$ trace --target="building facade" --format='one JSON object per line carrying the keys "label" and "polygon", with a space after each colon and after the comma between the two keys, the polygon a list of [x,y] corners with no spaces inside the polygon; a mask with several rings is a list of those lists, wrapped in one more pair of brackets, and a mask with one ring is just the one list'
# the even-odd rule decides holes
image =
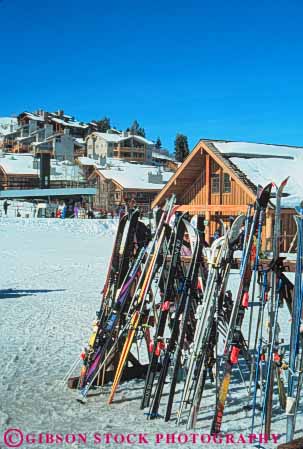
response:
{"label": "building facade", "polygon": [[[159,194],[153,202],[152,207],[163,205],[166,198],[175,192],[180,210],[187,211],[192,215],[197,214],[204,216],[206,225],[206,238],[209,243],[217,228],[221,218],[227,225],[231,217],[247,213],[247,205],[255,203],[258,184],[265,185],[269,182],[274,182],[278,184],[286,177],[291,176],[286,189],[287,197],[282,199],[282,228],[281,249],[287,252],[296,232],[295,222],[293,216],[295,212],[294,208],[298,203],[298,197],[303,197],[303,184],[301,180],[301,174],[303,170],[303,148],[285,146],[236,142],[201,140]],[[272,245],[272,232],[274,220],[275,204],[271,199],[266,215],[265,226],[265,233],[263,241],[263,249],[270,249]]]}
{"label": "building facade", "polygon": [[108,157],[128,161],[134,161],[140,163],[152,163],[152,152],[154,148],[154,143],[140,136],[133,135],[128,132],[117,133],[110,130],[106,133],[95,132],[88,136],[87,136],[86,140],[87,156],[96,159],[100,157]]}
{"label": "building facade", "polygon": [[64,110],[52,113],[41,110],[39,110],[34,113],[26,112],[20,113],[17,119],[18,123],[17,127],[3,136],[2,141],[2,147],[4,151],[16,153],[31,153],[36,154],[36,150],[40,147],[44,149],[48,148],[51,152],[53,157],[72,161],[76,157],[85,156],[85,137],[94,130],[96,129],[96,125],[79,122],[72,117],[64,114]]}
{"label": "building facade", "polygon": [[174,172],[161,172],[156,168],[150,165],[133,164],[123,161],[117,161],[113,159],[111,162],[112,165],[108,165],[103,168],[96,167],[88,179],[91,186],[97,188],[97,193],[94,199],[94,206],[109,211],[114,211],[120,206],[124,206],[128,204],[130,200],[135,200],[137,205],[143,213],[147,213],[151,208],[151,204],[164,185]]}

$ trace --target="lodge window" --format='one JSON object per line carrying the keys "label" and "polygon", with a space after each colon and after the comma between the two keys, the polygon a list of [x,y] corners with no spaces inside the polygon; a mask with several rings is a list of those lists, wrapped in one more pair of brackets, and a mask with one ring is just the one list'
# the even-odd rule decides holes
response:
{"label": "lodge window", "polygon": [[213,173],[211,176],[211,193],[215,194],[220,193],[220,175],[218,174]]}
{"label": "lodge window", "polygon": [[230,193],[231,191],[231,180],[230,176],[226,173],[224,173],[223,178],[223,193]]}
{"label": "lodge window", "polygon": [[211,160],[211,172],[213,173],[219,170],[219,166],[212,158]]}

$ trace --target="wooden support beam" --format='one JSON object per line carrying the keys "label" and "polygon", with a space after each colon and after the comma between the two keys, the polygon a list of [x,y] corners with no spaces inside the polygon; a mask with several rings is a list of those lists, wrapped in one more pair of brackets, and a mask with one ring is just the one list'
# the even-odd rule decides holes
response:
{"label": "wooden support beam", "polygon": [[[124,370],[122,375],[121,382],[123,382],[135,379],[144,379],[146,376],[148,368],[148,364],[143,365],[133,366],[130,367],[126,366]],[[115,370],[105,371],[103,382],[105,384],[113,381],[115,376]],[[68,388],[72,389],[76,389],[78,385],[79,381],[79,377],[72,377],[68,379]],[[98,386],[98,385],[95,381],[93,385]]]}
{"label": "wooden support beam", "polygon": [[205,227],[205,239],[210,245],[210,226],[211,216],[209,211],[206,211],[205,214],[205,220],[209,221]]}
{"label": "wooden support beam", "polygon": [[221,166],[220,165],[219,176],[219,186],[220,189],[219,198],[220,196],[219,201],[221,205],[223,201],[223,170]]}
{"label": "wooden support beam", "polygon": [[267,251],[271,251],[272,249],[273,238],[272,240],[273,233],[273,229],[274,223],[273,224],[274,218],[274,214],[272,210],[268,209],[267,208],[266,214],[265,233],[265,240],[263,240],[262,249],[263,250]]}
{"label": "wooden support beam", "polygon": [[211,155],[207,154],[205,156],[205,177],[206,195],[206,204],[209,205],[210,205],[211,201],[211,183],[210,164],[210,156]]}
{"label": "wooden support beam", "polygon": [[303,449],[303,437],[299,438],[298,438],[288,443],[284,443],[277,446],[277,449]]}
{"label": "wooden support beam", "polygon": [[209,210],[209,206],[211,202],[211,187],[210,182],[211,184],[210,165],[210,156],[207,152],[205,155],[205,179],[206,199],[205,220],[209,221],[208,222],[208,223],[205,227],[205,238],[207,242],[210,242],[210,220],[211,218]]}
{"label": "wooden support beam", "polygon": [[[283,265],[286,273],[289,272],[295,272],[296,270],[296,261],[292,259],[286,259],[284,260],[283,261]],[[259,260],[259,265],[260,269],[265,269],[269,268],[270,264],[273,261],[270,259],[263,259],[263,258]],[[287,279],[286,275],[282,275],[283,279],[286,283],[288,288],[289,288],[288,293],[289,298],[290,298],[292,294],[291,290],[292,282]],[[233,260],[233,267],[231,268],[238,269],[239,269],[241,264],[241,260],[240,258],[236,258],[234,259]],[[181,256],[181,261],[185,264],[189,264],[191,260],[191,256]],[[207,258],[203,258],[202,260],[207,264]],[[170,259],[171,256],[167,256],[167,260],[171,260]]]}
{"label": "wooden support beam", "polygon": [[215,205],[211,204],[205,205],[200,204],[202,205],[182,205],[178,206],[178,211],[186,211],[190,213],[192,212],[197,213],[202,212],[200,213],[209,212],[227,212],[236,214],[239,213],[246,213],[247,209],[247,204],[239,205],[225,205],[219,204]]}

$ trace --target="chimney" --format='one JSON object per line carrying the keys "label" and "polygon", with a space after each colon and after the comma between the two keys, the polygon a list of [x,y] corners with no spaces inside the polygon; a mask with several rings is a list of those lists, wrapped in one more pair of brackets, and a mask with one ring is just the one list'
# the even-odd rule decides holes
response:
{"label": "chimney", "polygon": [[50,153],[46,153],[42,152],[40,154],[40,188],[49,188],[50,180],[50,157],[51,159]]}
{"label": "chimney", "polygon": [[148,183],[159,184],[163,184],[163,177],[161,172],[159,172],[156,174],[149,172],[148,175]]}

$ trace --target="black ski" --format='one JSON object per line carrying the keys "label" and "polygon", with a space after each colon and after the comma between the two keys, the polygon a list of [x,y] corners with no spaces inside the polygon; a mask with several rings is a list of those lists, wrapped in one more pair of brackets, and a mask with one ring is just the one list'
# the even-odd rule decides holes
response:
{"label": "black ski", "polygon": [[197,258],[200,246],[199,245],[199,236],[197,233],[197,240],[191,262],[187,272],[182,291],[175,313],[171,335],[167,347],[165,351],[161,369],[151,407],[148,416],[151,419],[158,417],[158,412],[165,382],[170,364],[172,360],[175,349],[180,328],[180,319],[181,315],[184,311],[187,304],[191,297],[191,289],[196,287],[195,279],[194,278],[197,272],[196,270]]}
{"label": "black ski", "polygon": [[153,340],[153,348],[147,374],[141,405],[141,409],[149,406],[154,381],[158,367],[158,361],[162,351],[165,347],[164,338],[164,333],[167,321],[167,318],[172,304],[174,304],[175,296],[174,288],[178,265],[180,264],[180,258],[183,239],[185,231],[185,226],[182,213],[178,213],[177,221],[175,224],[175,236],[172,251],[172,256],[169,267],[167,276],[166,285],[163,293],[162,294],[162,300],[160,304],[160,312],[156,331]]}
{"label": "black ski", "polygon": [[218,399],[211,429],[211,433],[215,434],[220,432],[224,411],[225,404],[229,388],[233,366],[238,363],[238,358],[240,350],[239,340],[241,328],[245,312],[248,306],[249,294],[249,289],[252,273],[251,263],[253,263],[251,255],[251,251],[253,246],[256,231],[258,231],[258,239],[256,253],[258,253],[261,245],[261,234],[263,222],[263,218],[271,195],[272,183],[263,188],[259,187],[258,190],[254,214],[251,226],[241,269],[240,278],[240,282],[236,298],[234,304],[225,345],[225,350],[224,355],[225,361],[223,378],[219,388]]}

